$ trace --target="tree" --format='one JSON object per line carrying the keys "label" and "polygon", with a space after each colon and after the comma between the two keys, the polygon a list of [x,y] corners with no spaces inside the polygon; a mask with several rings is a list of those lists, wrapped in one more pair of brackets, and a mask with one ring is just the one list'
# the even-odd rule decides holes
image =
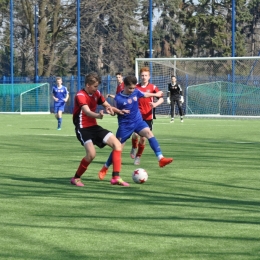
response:
{"label": "tree", "polygon": [[164,0],[160,1],[156,0],[154,3],[154,7],[160,14],[160,18],[154,28],[155,48],[155,54],[160,57],[173,57],[174,55],[178,56],[182,56],[182,50],[183,46],[182,39],[183,33],[183,29],[180,22],[180,16],[182,12],[181,7],[182,3],[181,0]]}
{"label": "tree", "polygon": [[[37,2],[30,0],[21,0],[21,3],[16,2],[16,11],[19,18],[16,22],[16,43],[19,50],[19,61],[23,69],[22,74],[32,75],[33,67],[35,60],[35,46],[38,45],[38,76],[44,76],[57,75],[57,73],[67,75],[70,67],[76,62],[74,57],[71,54],[75,48],[75,42],[76,42],[73,31],[75,28],[75,8],[75,4],[70,2],[66,5],[65,1],[57,0],[42,0]],[[35,5],[39,10],[38,24],[35,24]],[[39,27],[38,28],[37,42],[35,42],[35,26]]]}
{"label": "tree", "polygon": [[252,18],[249,22],[247,27],[245,27],[245,31],[247,38],[247,53],[251,56],[259,56],[260,52],[260,1],[258,0],[251,0],[248,4],[248,10],[252,16]]}
{"label": "tree", "polygon": [[115,74],[118,70],[127,73],[133,70],[133,61],[135,56],[135,52],[133,52],[133,46],[137,32],[131,29],[137,25],[137,21],[134,19],[135,11],[137,7],[137,1],[119,0],[104,1],[100,0],[94,1],[85,1],[82,7],[81,26],[81,49],[83,64],[86,71],[96,70],[103,74],[111,73]]}

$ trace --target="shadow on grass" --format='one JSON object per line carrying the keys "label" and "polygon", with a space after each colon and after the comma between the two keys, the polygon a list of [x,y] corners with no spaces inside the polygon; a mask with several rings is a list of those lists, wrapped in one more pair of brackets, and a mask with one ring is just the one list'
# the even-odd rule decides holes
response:
{"label": "shadow on grass", "polygon": [[[149,205],[182,207],[193,207],[210,208],[229,209],[250,212],[260,212],[260,204],[259,200],[254,201],[245,199],[228,198],[205,194],[199,190],[186,188],[182,193],[175,191],[165,190],[164,192],[153,189],[153,185],[144,184],[144,185],[133,184],[129,187],[126,187],[110,185],[109,178],[104,181],[100,181],[96,178],[89,178],[84,179],[85,187],[77,187],[70,184],[70,178],[64,178],[53,177],[49,178],[34,178],[14,176],[7,175],[9,176],[2,176],[2,179],[9,179],[8,184],[4,183],[0,183],[0,192],[3,198],[32,197],[51,197],[70,198],[72,201],[75,196],[80,200],[84,200],[85,199],[103,202],[106,201],[131,204],[132,205]],[[225,188],[226,184],[207,182],[203,182],[212,185],[222,186]],[[200,184],[201,186],[202,181],[197,181],[185,180],[194,185]],[[175,183],[179,181],[183,183],[185,179],[176,178],[171,182]],[[238,190],[242,187],[234,187]]]}

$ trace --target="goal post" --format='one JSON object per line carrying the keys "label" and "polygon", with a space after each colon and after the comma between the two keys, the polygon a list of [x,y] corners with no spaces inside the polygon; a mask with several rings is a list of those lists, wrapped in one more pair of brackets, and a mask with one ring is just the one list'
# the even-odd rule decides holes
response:
{"label": "goal post", "polygon": [[50,87],[48,83],[39,83],[37,84],[0,84],[0,113],[9,114],[50,114]]}
{"label": "goal post", "polygon": [[[226,57],[204,58],[137,58],[135,61],[135,67],[136,77],[139,78],[139,74],[140,68],[146,66],[150,68],[151,81],[163,91],[165,97],[168,90],[168,85],[171,81],[171,75],[176,75],[177,79],[183,90],[184,100],[183,107],[184,113],[186,117],[209,117],[256,118],[260,117],[260,57]],[[166,102],[166,97],[164,103],[156,108],[156,115],[167,116],[170,114],[170,107]],[[174,111],[178,112],[177,107]]]}

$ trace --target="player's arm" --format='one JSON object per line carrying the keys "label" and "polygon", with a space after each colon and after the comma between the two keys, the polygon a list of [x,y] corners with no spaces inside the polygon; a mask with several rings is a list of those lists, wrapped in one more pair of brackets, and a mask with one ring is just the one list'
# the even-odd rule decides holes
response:
{"label": "player's arm", "polygon": [[54,101],[58,101],[58,98],[56,98],[54,90],[54,87],[52,91],[52,96],[54,100]]}
{"label": "player's arm", "polygon": [[68,91],[64,100],[66,102],[67,102],[69,98],[69,94]]}
{"label": "player's arm", "polygon": [[164,102],[164,101],[163,97],[160,98],[156,101],[158,102],[152,102],[153,104],[153,108],[155,108]]}
{"label": "player's arm", "polygon": [[179,89],[179,92],[181,97],[180,98],[180,102],[182,102],[183,104],[184,100],[183,93],[181,86],[182,85],[178,85]]}
{"label": "player's arm", "polygon": [[179,90],[180,95],[183,96],[183,91],[181,85],[178,84]]}
{"label": "player's arm", "polygon": [[109,97],[114,99],[115,97],[115,95],[109,94],[107,94],[106,97],[107,99]]}
{"label": "player's arm", "polygon": [[107,113],[112,115],[113,117],[114,113],[114,110],[113,110],[111,105],[106,101],[102,103],[102,105],[106,110]]}
{"label": "player's arm", "polygon": [[171,97],[170,86],[171,88],[171,83],[168,84],[167,98],[167,104],[171,104],[170,97]]}
{"label": "player's arm", "polygon": [[112,107],[113,110],[115,114],[124,115],[125,114],[129,114],[130,112],[130,110],[123,109],[121,110],[115,107]]}
{"label": "player's arm", "polygon": [[144,93],[144,97],[154,97],[161,98],[163,96],[163,92],[161,91],[159,91],[155,93],[150,93],[146,92]]}
{"label": "player's arm", "polygon": [[91,111],[88,105],[83,105],[81,108],[84,113],[88,116],[93,118],[102,119],[104,114],[103,110],[100,110],[99,113],[98,113]]}

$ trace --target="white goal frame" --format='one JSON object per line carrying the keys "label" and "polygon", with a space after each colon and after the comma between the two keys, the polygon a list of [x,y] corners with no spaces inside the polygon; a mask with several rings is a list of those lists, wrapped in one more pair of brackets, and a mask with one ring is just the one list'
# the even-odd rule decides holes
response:
{"label": "white goal frame", "polygon": [[[167,88],[165,82],[161,85],[160,83],[155,83],[157,82],[152,80],[157,77],[159,72],[154,76],[156,70],[152,69],[158,65],[159,68],[162,64],[166,69],[162,69],[162,74],[161,76],[168,77],[168,82],[170,82],[170,75],[177,75],[178,80],[178,74],[198,76],[197,74],[191,71],[185,71],[178,67],[178,62],[193,62],[197,64],[200,62],[210,63],[223,62],[227,61],[232,68],[230,75],[230,83],[236,83],[236,77],[240,75],[238,69],[239,65],[244,62],[248,65],[247,69],[250,69],[244,77],[248,77],[252,82],[254,77],[260,75],[260,56],[253,56],[251,57],[217,57],[189,58],[135,58],[135,76],[139,81],[139,72],[141,67],[146,66],[150,67],[151,75],[150,81],[158,86],[160,90],[164,91],[164,103],[157,107],[164,107],[159,109],[161,109],[165,111],[159,115],[164,116],[169,116],[170,112],[169,104],[166,104],[166,98]],[[259,119],[260,115],[257,111],[257,115],[235,115],[237,114],[225,115],[220,113],[216,114],[193,114],[188,112],[189,106],[189,102],[187,94],[189,90],[193,86],[185,86],[184,96],[185,100],[184,104],[186,109],[185,113],[185,117],[198,117],[205,118],[209,117],[216,118],[234,118]],[[256,65],[258,71],[254,71]],[[221,80],[211,81],[212,82],[216,82]],[[167,70],[166,74],[163,73]],[[209,84],[210,82],[204,82]],[[156,112],[156,117],[158,114]],[[226,79],[223,81],[227,81]]]}
{"label": "white goal frame", "polygon": [[[1,111],[0,109],[0,114],[11,114],[30,115],[36,115],[34,114],[43,115],[50,114],[50,87],[49,83],[39,83],[35,84],[31,83],[28,85],[35,85],[35,87],[33,87],[27,90],[20,93],[19,94],[19,109],[16,109],[16,111]],[[40,87],[44,86],[45,84],[47,89],[46,99],[45,101],[47,109],[43,109],[46,111],[40,111],[42,110],[36,111],[24,111],[23,104],[25,97],[26,99],[26,94],[32,92],[33,90],[40,89]],[[26,85],[26,83],[22,83],[24,84],[0,84],[3,85],[9,86],[22,85]],[[10,94],[10,99],[14,102],[13,94]],[[35,99],[38,99],[37,95],[36,97],[35,95]]]}

